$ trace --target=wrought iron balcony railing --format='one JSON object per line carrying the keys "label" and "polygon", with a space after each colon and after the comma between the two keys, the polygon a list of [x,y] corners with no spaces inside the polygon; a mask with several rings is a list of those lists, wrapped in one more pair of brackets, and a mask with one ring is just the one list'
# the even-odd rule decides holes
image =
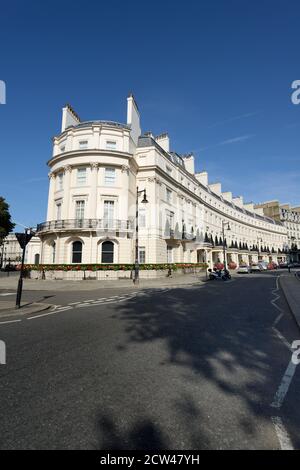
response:
{"label": "wrought iron balcony railing", "polygon": [[164,231],[163,236],[164,239],[178,241],[195,241],[196,238],[194,232],[189,233],[176,230],[168,228],[167,227]]}
{"label": "wrought iron balcony railing", "polygon": [[37,232],[39,233],[49,231],[57,231],[81,229],[91,230],[116,231],[121,231],[126,232],[133,231],[134,225],[132,220],[106,219],[66,219],[62,220],[47,221],[37,225]]}

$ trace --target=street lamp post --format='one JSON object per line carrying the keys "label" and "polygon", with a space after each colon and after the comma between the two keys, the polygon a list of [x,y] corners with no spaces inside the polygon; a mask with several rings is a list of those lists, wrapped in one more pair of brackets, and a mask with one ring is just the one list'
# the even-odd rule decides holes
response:
{"label": "street lamp post", "polygon": [[144,194],[143,198],[141,202],[144,203],[148,203],[148,201],[146,197],[146,190],[139,190],[137,186],[136,191],[136,230],[135,251],[135,268],[134,277],[133,281],[135,285],[139,283],[139,206],[138,208],[139,200],[139,196],[142,192]]}
{"label": "street lamp post", "polygon": [[259,262],[260,250],[260,242],[261,244],[263,240],[261,239],[263,238],[257,238],[258,248],[258,260]]}
{"label": "street lamp post", "polygon": [[225,237],[225,227],[227,224],[227,230],[231,230],[229,222],[226,222],[222,221],[222,227],[223,245],[223,254],[224,266],[224,270],[226,270],[227,269],[226,256]]}
{"label": "street lamp post", "polygon": [[289,252],[288,256],[289,254],[289,264],[292,264],[294,261],[293,251],[294,245],[294,240],[297,239],[293,236],[292,235],[289,239],[290,241]]}

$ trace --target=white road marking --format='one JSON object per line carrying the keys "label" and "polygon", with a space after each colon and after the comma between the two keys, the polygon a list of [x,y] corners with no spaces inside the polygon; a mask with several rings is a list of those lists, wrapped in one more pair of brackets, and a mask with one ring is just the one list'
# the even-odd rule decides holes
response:
{"label": "white road marking", "polygon": [[276,293],[279,292],[279,288],[278,281],[280,276],[276,276],[276,289],[272,289],[272,295],[276,297],[270,301],[273,307],[274,307],[280,312],[273,323],[272,328],[272,329],[276,335],[290,351],[292,351],[291,346],[284,336],[280,333],[276,326],[284,315],[282,308],[279,307],[276,303],[279,298],[280,300],[280,294]]}
{"label": "white road marking", "polygon": [[[79,308],[92,306],[101,305],[105,303],[114,303],[121,302],[129,298],[134,296],[131,294],[124,294],[128,296],[126,297],[115,296],[108,298],[100,298],[97,300],[88,300],[81,302],[76,302],[70,303],[65,306],[57,305],[53,305],[53,309],[49,312],[38,315],[34,315],[25,319],[27,320],[31,320],[48,316],[80,307]],[[23,321],[20,319],[15,320],[0,322],[0,325],[3,324],[13,323]]]}
{"label": "white road marking", "polygon": [[0,296],[6,296],[15,295],[15,293],[1,293]]}
{"label": "white road marking", "polygon": [[291,440],[285,427],[283,423],[281,418],[277,416],[273,417],[271,417],[272,422],[275,428],[276,433],[280,444],[281,450],[294,450]]}
{"label": "white road marking", "polygon": [[37,315],[31,317],[27,317],[26,320],[31,320],[39,318],[46,316],[47,316],[59,313],[59,310],[57,310],[43,314]]}
{"label": "white road marking", "polygon": [[287,368],[284,374],[279,387],[270,406],[279,409],[281,406],[289,389],[291,383],[296,369],[296,365],[291,360],[289,363]]}
{"label": "white road marking", "polygon": [[[277,301],[280,297],[279,293],[278,295],[279,290],[279,286],[278,282],[279,280],[279,276],[276,276],[276,288],[272,290],[273,297],[274,296],[276,297],[271,300],[271,302],[272,306],[276,308],[280,313],[282,316],[283,311],[282,310],[276,303]],[[274,325],[278,323],[278,322],[281,317],[277,317],[274,323]]]}
{"label": "white road marking", "polygon": [[291,345],[287,340],[277,329],[278,328],[272,327],[272,329],[276,335],[284,344],[289,350],[290,351],[292,352],[293,351],[291,347]]}
{"label": "white road marking", "polygon": [[283,316],[283,312],[282,314],[281,312],[275,320],[273,324],[274,328],[276,326]]}
{"label": "white road marking", "polygon": [[12,323],[19,322],[22,320],[20,319],[15,319],[17,320],[12,320],[8,321],[0,322],[0,324],[7,324]]}

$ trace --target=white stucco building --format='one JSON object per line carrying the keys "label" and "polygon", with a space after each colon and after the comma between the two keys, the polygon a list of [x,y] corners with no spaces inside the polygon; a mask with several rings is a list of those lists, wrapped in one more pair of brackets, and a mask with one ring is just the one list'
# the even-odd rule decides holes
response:
{"label": "white stucco building", "polygon": [[63,108],[61,133],[53,138],[53,155],[48,162],[50,183],[47,216],[46,222],[38,224],[38,235],[41,240],[40,262],[44,264],[95,263],[133,263],[135,256],[135,217],[137,188],[146,190],[148,204],[139,204],[139,251],[140,263],[192,263],[206,261],[211,265],[219,260],[223,262],[222,245],[223,241],[222,223],[229,222],[230,230],[225,230],[227,261],[236,263],[256,261],[260,259],[279,261],[287,258],[282,248],[287,245],[287,230],[283,223],[266,216],[261,208],[255,208],[254,203],[244,203],[242,196],[235,197],[229,192],[222,192],[221,183],[209,184],[207,172],[195,172],[193,155],[180,155],[171,150],[168,134],[155,135],[141,132],[140,115],[134,98],[131,94],[127,100],[127,124],[105,121],[81,121],[69,105]]}
{"label": "white stucco building", "polygon": [[289,260],[293,262],[300,262],[300,206],[293,207],[289,204],[282,204],[277,200],[274,200],[262,203],[261,203],[256,206],[258,208],[263,208],[264,214],[278,221],[281,221],[285,227],[287,232],[287,248],[289,252]]}
{"label": "white stucco building", "polygon": [[[14,266],[20,264],[22,259],[22,250],[15,234],[10,232],[5,238],[2,243],[0,247],[0,257],[1,265],[0,267],[4,267],[9,264]],[[25,264],[39,264],[40,260],[40,256],[41,242],[39,237],[35,236],[31,238],[31,239],[26,248],[25,257]]]}

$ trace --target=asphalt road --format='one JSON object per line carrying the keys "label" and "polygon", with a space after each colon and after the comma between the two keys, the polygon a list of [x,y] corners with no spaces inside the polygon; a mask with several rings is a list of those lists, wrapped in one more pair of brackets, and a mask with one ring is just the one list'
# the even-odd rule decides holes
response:
{"label": "asphalt road", "polygon": [[[299,408],[300,368],[294,367],[292,378],[281,382],[291,359],[290,344],[300,337],[299,331],[280,292],[276,290],[276,272],[237,277],[231,282],[203,283],[196,287],[146,290],[138,293],[133,289],[73,293],[54,299],[63,306],[51,314],[0,325],[0,339],[7,343],[7,365],[0,365],[0,410],[1,422],[0,449],[277,449],[289,447],[300,449],[300,412]],[[275,405],[281,385],[280,405]],[[44,293],[34,293],[43,297]]]}

